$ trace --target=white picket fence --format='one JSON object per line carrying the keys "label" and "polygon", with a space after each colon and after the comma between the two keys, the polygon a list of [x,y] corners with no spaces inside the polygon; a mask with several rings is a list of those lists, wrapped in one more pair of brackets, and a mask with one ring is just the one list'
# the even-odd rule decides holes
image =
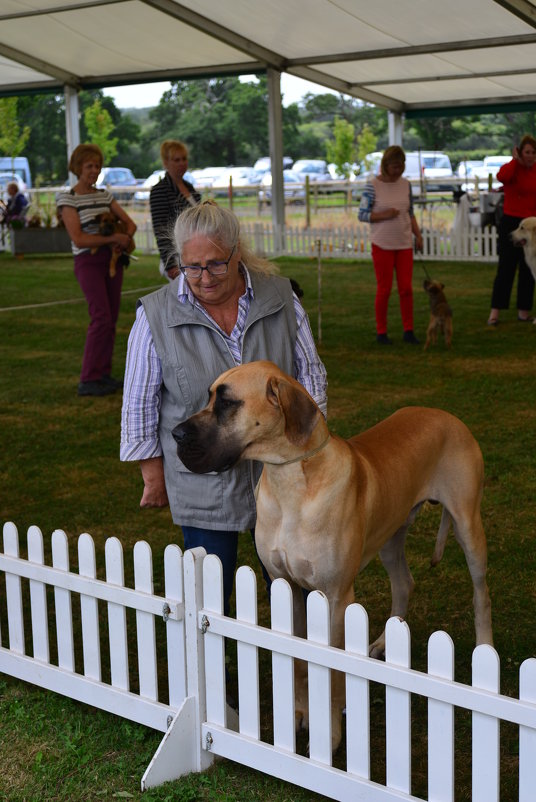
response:
{"label": "white picket fence", "polygon": [[[499,694],[499,659],[493,647],[479,646],[473,653],[472,686],[454,681],[454,648],[451,638],[444,632],[433,633],[428,645],[428,674],[411,669],[409,629],[404,621],[389,619],[386,631],[386,662],[368,658],[368,620],[364,609],[355,603],[346,609],[345,650],[329,647],[329,609],[326,597],[317,591],[308,595],[308,639],[296,638],[292,632],[292,600],[289,585],[281,579],[271,585],[271,627],[258,626],[256,577],[251,567],[241,566],[236,575],[236,619],[223,616],[222,573],[220,559],[197,548],[182,555],[178,546],[167,546],[164,557],[164,595],[154,595],[151,550],[143,541],[134,546],[134,589],[125,587],[122,548],[116,537],[105,541],[105,580],[97,579],[94,542],[86,533],[78,539],[78,573],[69,570],[68,539],[60,529],[52,533],[52,566],[45,565],[43,536],[37,526],[28,529],[27,558],[20,557],[17,528],[11,522],[4,526],[3,550],[0,554],[0,574],[5,575],[5,603],[0,603],[0,621],[7,616],[7,633],[0,631],[0,671],[154,728],[166,733],[142,780],[142,789],[208,767],[217,754],[337,800],[365,800],[369,802],[422,799],[411,794],[412,755],[411,694],[428,699],[428,801],[455,802],[455,708],[472,711],[472,802],[498,802],[500,773],[499,746],[500,720],[512,722],[519,727],[519,802],[533,802],[536,785],[536,659],[528,659],[520,667],[520,699]],[[333,669],[346,674],[346,768],[332,766],[330,708],[330,673]],[[310,711],[308,756],[296,752],[293,659],[308,661]],[[375,715],[369,700],[370,682],[385,686],[385,785],[371,778],[371,736]],[[225,639],[237,641],[238,716],[226,705]],[[131,691],[126,610],[135,609],[138,689]],[[259,649],[271,652],[272,700],[263,699],[259,674]],[[159,700],[157,653],[159,633],[166,639],[167,701]],[[103,676],[99,627],[105,619],[109,635],[109,676]],[[47,606],[47,586],[53,588],[56,656],[47,636],[54,619]],[[269,741],[262,732],[261,711],[270,702],[273,731]],[[73,593],[80,598],[80,636],[73,624]],[[75,652],[82,652],[82,671],[77,670]],[[157,619],[164,617],[166,626],[156,627]]]}
{"label": "white picket fence", "polygon": [[[326,258],[371,259],[370,227],[367,223],[346,227],[340,226],[331,228],[311,227],[307,229],[296,226],[286,226],[280,243],[276,237],[271,223],[258,222],[253,224],[243,223],[240,227],[245,238],[253,247],[255,251],[268,257],[289,256],[315,257],[319,255]],[[423,258],[430,260],[472,261],[493,262],[497,260],[497,234],[495,226],[482,228],[469,225],[460,232],[452,229],[423,229]],[[157,248],[150,220],[140,224],[136,233],[136,246],[145,253],[157,253]]]}

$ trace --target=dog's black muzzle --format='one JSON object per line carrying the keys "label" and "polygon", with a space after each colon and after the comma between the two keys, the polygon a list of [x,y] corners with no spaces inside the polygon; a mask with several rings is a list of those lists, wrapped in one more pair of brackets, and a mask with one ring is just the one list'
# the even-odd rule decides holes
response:
{"label": "dog's black muzzle", "polygon": [[187,469],[195,473],[222,472],[232,467],[240,457],[240,452],[233,449],[233,454],[227,449],[218,446],[218,438],[210,427],[199,427],[195,421],[189,419],[179,424],[172,430],[172,435],[177,444],[177,455]]}

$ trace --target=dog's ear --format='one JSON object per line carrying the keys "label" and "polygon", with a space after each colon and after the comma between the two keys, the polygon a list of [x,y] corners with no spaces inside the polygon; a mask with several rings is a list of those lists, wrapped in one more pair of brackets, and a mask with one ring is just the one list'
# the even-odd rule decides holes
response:
{"label": "dog's ear", "polygon": [[319,408],[304,388],[298,387],[286,380],[275,377],[270,377],[267,382],[266,394],[269,403],[282,409],[285,420],[285,434],[290,442],[294,445],[300,446],[305,445],[314,427],[318,414],[321,414]]}
{"label": "dog's ear", "polygon": [[446,286],[442,283],[440,283],[440,288],[442,291],[445,287]]}

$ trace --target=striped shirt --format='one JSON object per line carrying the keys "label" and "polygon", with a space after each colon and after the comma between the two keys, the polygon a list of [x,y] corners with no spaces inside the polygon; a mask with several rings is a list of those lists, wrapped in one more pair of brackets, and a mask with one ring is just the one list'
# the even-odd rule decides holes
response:
{"label": "striped shirt", "polygon": [[[123,405],[122,409],[120,459],[125,462],[162,456],[162,451],[158,435],[158,427],[161,396],[162,372],[160,360],[156,352],[144,308],[140,304],[129,338],[125,372]],[[293,298],[297,322],[297,331],[294,355],[294,376],[303,385],[318,404],[323,414],[327,416],[327,385],[326,370],[318,355],[307,315],[295,294]],[[219,333],[224,337],[236,365],[240,365],[244,331],[250,304],[254,294],[248,270],[242,267],[246,283],[246,292],[239,298],[237,322],[230,336],[218,326]],[[178,303],[194,305],[215,325],[214,321],[192,293],[184,277],[181,273],[178,279]]]}
{"label": "striped shirt", "polygon": [[[86,194],[75,194],[73,189],[59,194],[56,203],[57,207],[68,206],[74,208],[78,213],[82,231],[87,234],[99,234],[99,223],[98,219],[99,215],[109,212],[114,199],[113,195],[106,189],[99,189],[94,192]],[[74,255],[90,251],[90,247],[79,248],[72,241],[72,251]]]}
{"label": "striped shirt", "polygon": [[188,181],[183,181],[191,194],[185,197],[179,190],[168,173],[150,191],[150,206],[152,225],[161,259],[163,268],[178,266],[178,256],[176,252],[173,235],[173,228],[178,216],[193,203],[195,205],[200,202],[201,196]]}

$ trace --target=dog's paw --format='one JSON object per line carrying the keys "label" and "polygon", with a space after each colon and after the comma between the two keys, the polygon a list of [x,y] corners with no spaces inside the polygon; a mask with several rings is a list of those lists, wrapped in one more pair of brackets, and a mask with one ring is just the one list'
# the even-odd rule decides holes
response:
{"label": "dog's paw", "polygon": [[296,732],[300,732],[302,730],[308,730],[309,728],[308,711],[302,709],[296,708],[295,713],[295,728]]}
{"label": "dog's paw", "polygon": [[383,632],[380,637],[370,645],[369,650],[369,657],[381,660],[385,660],[385,636]]}

